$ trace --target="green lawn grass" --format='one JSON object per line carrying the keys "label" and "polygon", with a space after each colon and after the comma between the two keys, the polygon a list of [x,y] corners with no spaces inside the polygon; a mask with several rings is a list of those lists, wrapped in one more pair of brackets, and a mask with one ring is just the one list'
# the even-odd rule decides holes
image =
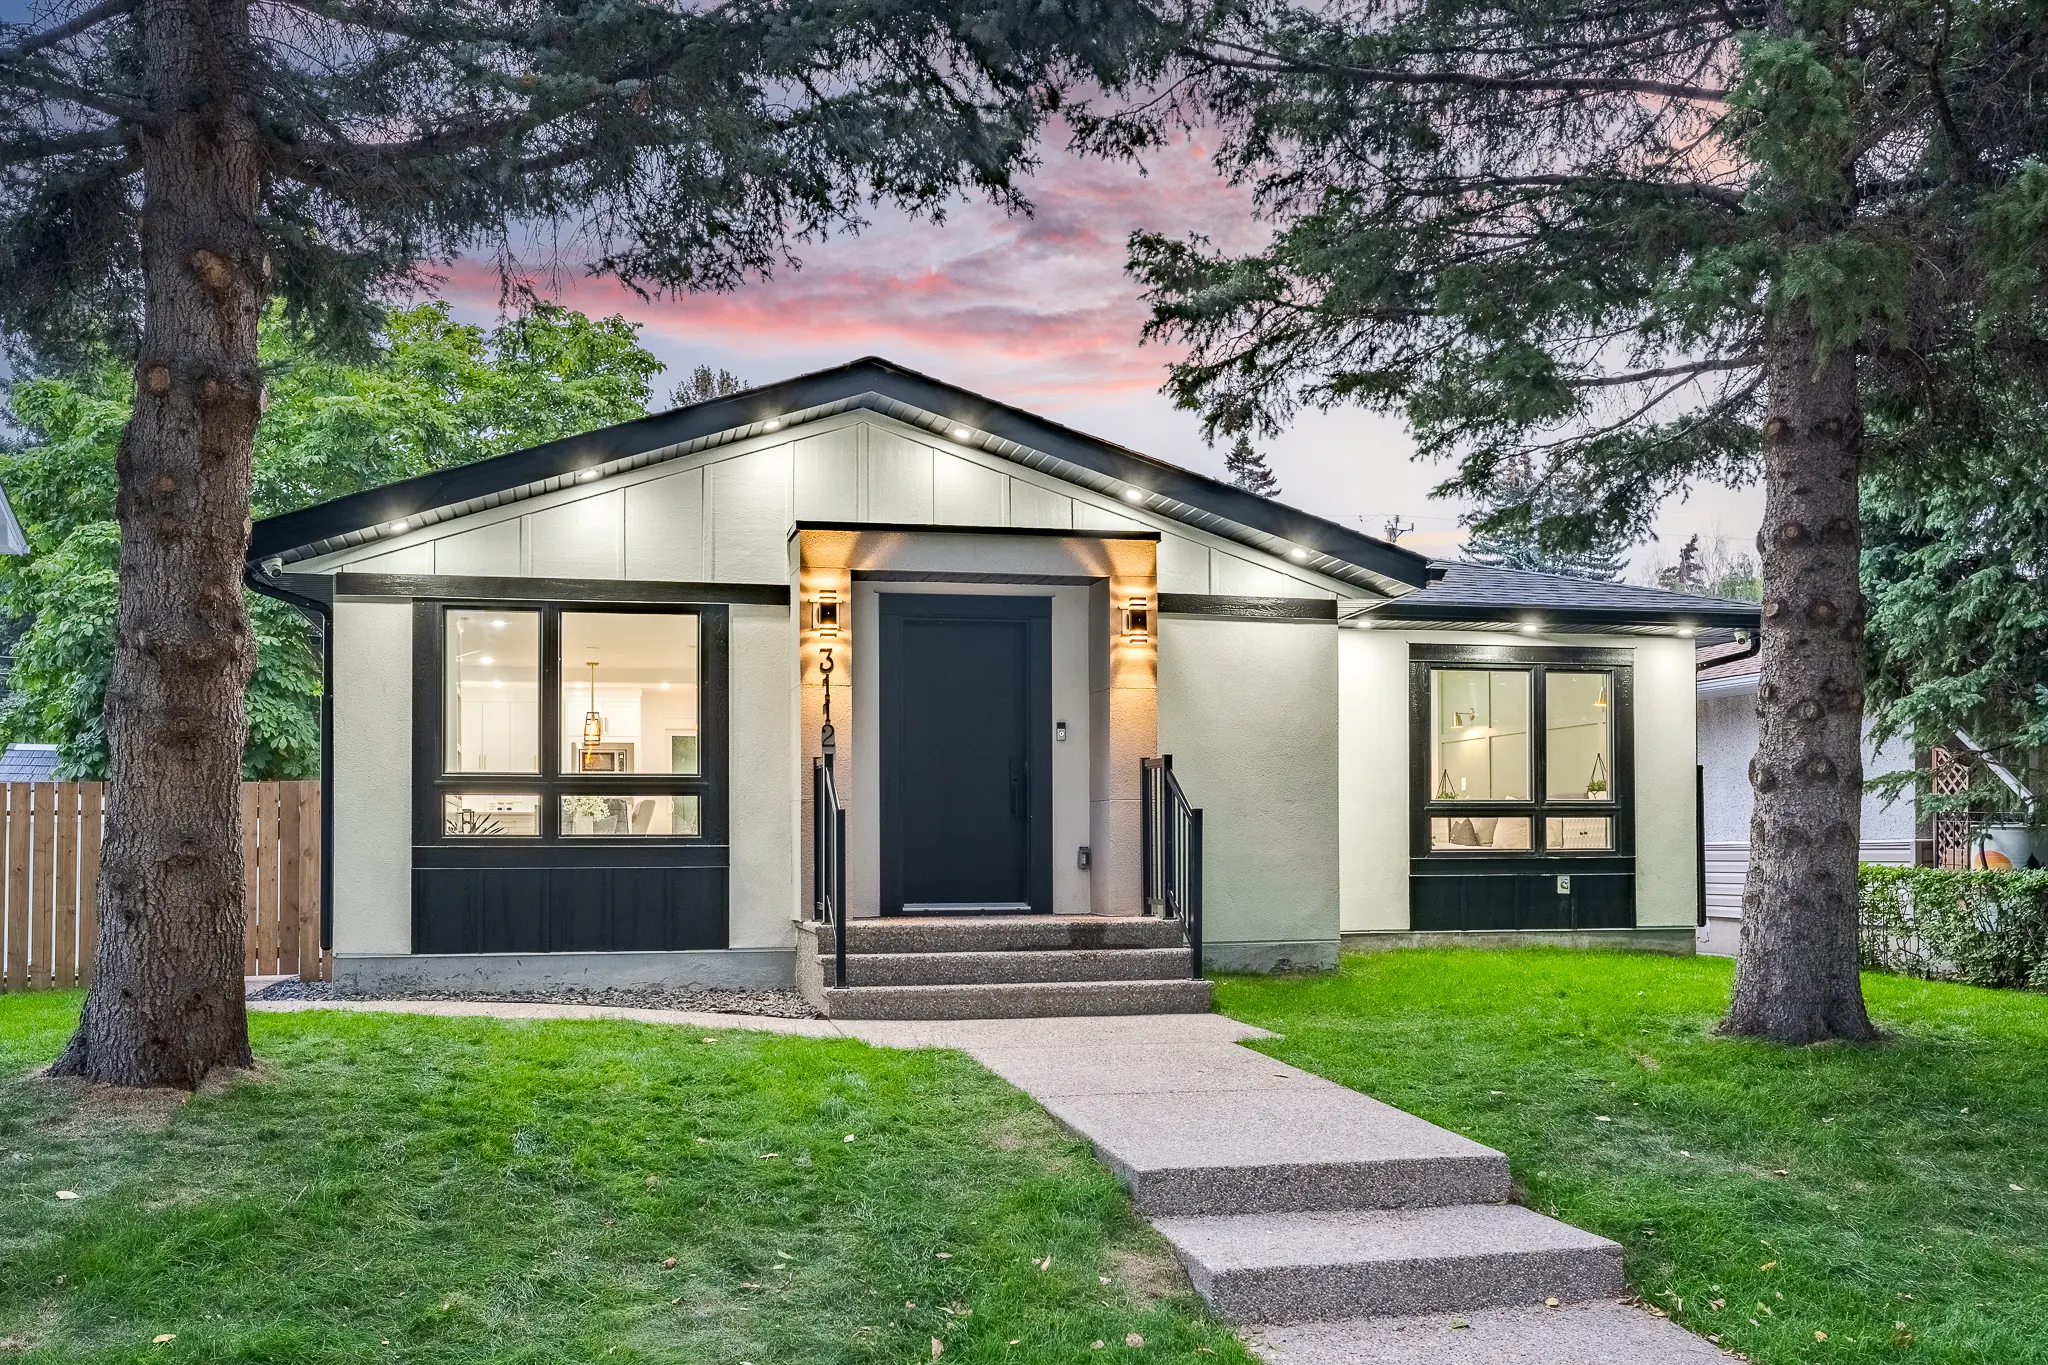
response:
{"label": "green lawn grass", "polygon": [[153,1126],[29,1077],[59,1049],[77,1013],[77,994],[0,996],[0,1340],[0,1360],[81,1362],[689,1362],[700,1365],[931,1361],[936,1338],[948,1364],[1181,1359],[1250,1360],[1165,1269],[1172,1263],[1109,1175],[1023,1096],[955,1053],[880,1050],[855,1043],[600,1022],[517,1023],[339,1012],[257,1015],[251,1024],[262,1076],[193,1098]]}
{"label": "green lawn grass", "polygon": [[1762,1362],[1899,1361],[2017,1365],[2048,1358],[2048,997],[1867,975],[1866,996],[1888,1039],[1883,1045],[1792,1050],[1711,1036],[1728,995],[1733,965],[1723,960],[1541,950],[1450,950],[1348,955],[1336,976],[1228,979],[1218,991],[1222,1011],[1286,1035],[1254,1046],[1506,1151],[1525,1202],[1623,1243],[1631,1287],[1688,1326]]}

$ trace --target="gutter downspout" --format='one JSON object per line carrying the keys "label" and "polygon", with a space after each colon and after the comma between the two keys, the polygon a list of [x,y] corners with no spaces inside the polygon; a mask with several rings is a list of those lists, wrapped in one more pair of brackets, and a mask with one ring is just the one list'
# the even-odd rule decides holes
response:
{"label": "gutter downspout", "polygon": [[1696,662],[1696,672],[1702,672],[1709,668],[1728,663],[1754,658],[1760,653],[1762,641],[1760,631],[1751,632],[1745,631],[1739,633],[1747,637],[1747,645],[1741,650],[1730,654],[1720,655],[1706,661]]}
{"label": "gutter downspout", "polygon": [[330,776],[332,765],[334,667],[332,636],[332,601],[294,592],[271,576],[278,574],[270,561],[260,570],[254,565],[245,566],[244,582],[254,591],[283,602],[316,619],[321,643],[322,694],[320,708],[320,737],[319,780],[321,800],[320,835],[320,944],[323,952],[333,952],[333,861],[331,854],[333,831],[333,811]]}

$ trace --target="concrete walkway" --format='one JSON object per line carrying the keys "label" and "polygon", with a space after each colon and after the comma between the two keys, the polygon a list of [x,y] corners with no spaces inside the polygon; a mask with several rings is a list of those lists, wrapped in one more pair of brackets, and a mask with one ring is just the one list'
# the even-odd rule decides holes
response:
{"label": "concrete walkway", "polygon": [[1179,1254],[1196,1289],[1275,1365],[1724,1365],[1730,1357],[1668,1322],[1625,1304],[1619,1245],[1507,1202],[1508,1166],[1502,1154],[1346,1088],[1236,1045],[1264,1032],[1218,1014],[946,1021],[796,1020],[644,1009],[475,1002],[251,1002],[258,1011],[330,1008],[509,1018],[623,1018],[702,1029],[741,1028],[817,1037],[851,1037],[881,1046],[958,1048],[1025,1092],[1092,1145]]}

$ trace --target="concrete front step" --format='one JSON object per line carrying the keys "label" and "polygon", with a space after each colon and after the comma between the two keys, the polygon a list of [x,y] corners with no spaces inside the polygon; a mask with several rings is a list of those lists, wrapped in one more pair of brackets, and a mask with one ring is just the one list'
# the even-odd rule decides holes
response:
{"label": "concrete front step", "polygon": [[930,985],[894,985],[827,987],[821,991],[823,1013],[834,1019],[935,1020],[1206,1013],[1210,1009],[1213,986],[1206,980],[1173,979]]}
{"label": "concrete front step", "polygon": [[1555,1307],[1512,1307],[1456,1314],[1363,1318],[1251,1329],[1245,1334],[1256,1355],[1274,1365],[1731,1365],[1731,1357],[1669,1321],[1632,1306],[1602,1299]]}
{"label": "concrete front step", "polygon": [[[1077,949],[1172,948],[1185,946],[1185,934],[1180,922],[1147,917],[1074,915],[1050,916],[992,914],[979,916],[858,918],[847,921],[848,953],[1014,952]],[[815,935],[821,952],[831,952],[834,938],[829,926],[805,925]]]}
{"label": "concrete front step", "polygon": [[1224,1317],[1240,1322],[1282,1325],[1336,1319],[1471,1310],[1616,1297],[1625,1292],[1620,1245],[1514,1205],[1461,1205],[1437,1208],[1156,1219],[1155,1224],[1180,1256],[1197,1291]]}
{"label": "concrete front step", "polygon": [[[1039,1078],[1007,1073],[1000,1058],[993,1068],[1038,1097],[1054,1118],[1091,1140],[1100,1158],[1125,1181],[1138,1208],[1151,1216],[1195,1216],[1405,1208],[1500,1203],[1510,1194],[1510,1171],[1504,1154],[1366,1096],[1238,1048],[1238,1059],[1211,1078],[1196,1078],[1185,1069],[1198,1058],[1182,1059],[1189,1093],[1151,1093],[1112,1065],[1095,1085],[1046,1086]],[[1279,1073],[1260,1080],[1256,1072]]]}
{"label": "concrete front step", "polygon": [[[848,986],[852,987],[887,985],[965,985],[1136,980],[1170,980],[1190,977],[1190,952],[1186,947],[1168,948],[1062,949],[1037,951],[848,953]],[[835,971],[831,954],[819,954],[821,978],[830,981]]]}

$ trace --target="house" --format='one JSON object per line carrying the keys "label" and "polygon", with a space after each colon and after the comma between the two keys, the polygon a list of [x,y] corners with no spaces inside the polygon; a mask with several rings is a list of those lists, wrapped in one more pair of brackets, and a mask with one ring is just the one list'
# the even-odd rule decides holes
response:
{"label": "house", "polygon": [[[1749,865],[1749,827],[1753,801],[1748,768],[1758,746],[1756,696],[1761,662],[1753,647],[1703,649],[1698,676],[1698,740],[1702,778],[1705,911],[1698,935],[1699,953],[1734,957],[1738,950],[1743,897]],[[1910,865],[1916,861],[1916,802],[1909,791],[1889,803],[1868,792],[1862,797],[1860,859],[1870,863]],[[1862,760],[1866,779],[1913,768],[1911,746],[1896,738],[1882,747],[1870,743],[1867,724]]]}
{"label": "house", "polygon": [[860,1008],[1014,1011],[1201,1007],[1191,949],[1215,971],[1331,967],[1341,947],[1503,936],[1691,951],[1698,907],[1693,685],[1695,643],[1757,628],[1753,604],[1439,562],[877,359],[869,359],[337,500],[257,524],[249,556],[251,585],[328,618],[328,928],[341,980],[503,986],[632,981],[812,986],[843,922],[852,941],[852,985],[903,987]]}

